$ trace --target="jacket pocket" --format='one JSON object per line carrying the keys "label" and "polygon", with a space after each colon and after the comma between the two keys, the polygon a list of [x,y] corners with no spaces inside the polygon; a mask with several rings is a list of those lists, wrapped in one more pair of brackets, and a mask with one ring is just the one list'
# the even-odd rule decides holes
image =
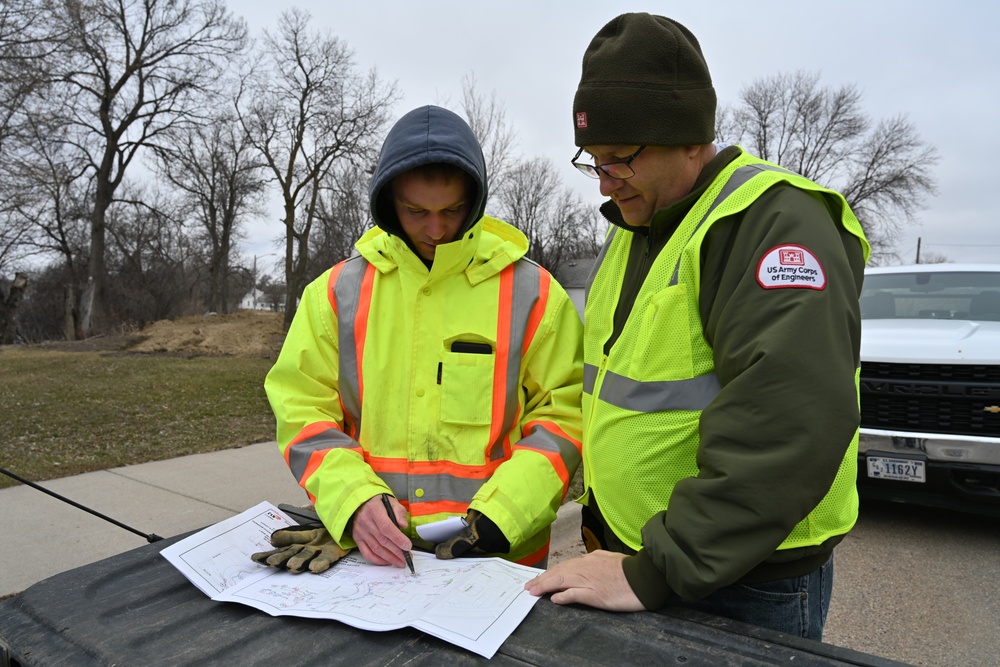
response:
{"label": "jacket pocket", "polygon": [[693,372],[691,338],[691,325],[688,304],[688,287],[684,283],[662,289],[650,298],[644,310],[640,328],[636,335],[634,353],[630,362],[629,373],[632,378],[641,381],[654,381],[690,378]]}
{"label": "jacket pocket", "polygon": [[492,408],[495,353],[486,354],[445,351],[441,371],[441,420],[448,423],[467,425],[486,425],[492,421]]}

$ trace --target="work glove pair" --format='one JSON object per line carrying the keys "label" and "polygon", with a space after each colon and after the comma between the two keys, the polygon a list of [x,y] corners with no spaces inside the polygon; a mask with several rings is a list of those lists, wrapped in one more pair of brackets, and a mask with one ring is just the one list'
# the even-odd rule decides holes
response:
{"label": "work glove pair", "polygon": [[[257,563],[280,569],[286,569],[293,573],[299,573],[307,569],[311,572],[318,573],[325,571],[351,550],[338,546],[322,523],[310,523],[276,530],[272,533],[270,540],[275,549],[252,554],[251,559]],[[510,549],[510,543],[493,521],[476,510],[470,510],[463,521],[466,525],[462,531],[445,542],[438,544],[435,549],[437,559],[451,559],[468,554],[508,553]]]}
{"label": "work glove pair", "polygon": [[307,569],[314,573],[324,572],[342,557],[349,553],[351,549],[343,549],[337,544],[322,523],[316,522],[279,529],[272,533],[270,539],[271,544],[276,549],[252,554],[251,559],[255,562],[279,569],[286,569],[291,572],[297,574]]}

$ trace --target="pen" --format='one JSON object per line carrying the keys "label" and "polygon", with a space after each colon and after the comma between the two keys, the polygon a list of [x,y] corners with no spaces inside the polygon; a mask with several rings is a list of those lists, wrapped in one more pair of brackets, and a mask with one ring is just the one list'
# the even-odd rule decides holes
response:
{"label": "pen", "polygon": [[[382,498],[383,504],[391,520],[395,525],[396,521],[392,507],[390,503],[388,494],[382,493]],[[415,574],[415,571],[411,555],[409,551],[403,550],[403,554],[407,565],[412,574]]]}

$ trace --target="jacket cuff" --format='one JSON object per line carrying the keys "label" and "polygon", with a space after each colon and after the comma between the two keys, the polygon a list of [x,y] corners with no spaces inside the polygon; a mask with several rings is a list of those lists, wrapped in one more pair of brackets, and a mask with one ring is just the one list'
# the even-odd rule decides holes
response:
{"label": "jacket cuff", "polygon": [[652,559],[643,549],[634,555],[625,558],[622,565],[625,576],[632,590],[646,609],[650,611],[655,611],[665,606],[670,598],[674,597],[676,594],[666,581],[664,573],[657,568]]}

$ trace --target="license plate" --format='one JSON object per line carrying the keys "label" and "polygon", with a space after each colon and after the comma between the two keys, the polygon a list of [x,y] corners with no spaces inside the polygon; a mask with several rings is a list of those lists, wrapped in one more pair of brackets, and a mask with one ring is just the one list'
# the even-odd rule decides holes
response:
{"label": "license plate", "polygon": [[867,456],[867,462],[868,478],[874,478],[924,483],[926,480],[926,466],[925,461],[913,459],[907,459],[876,456]]}

